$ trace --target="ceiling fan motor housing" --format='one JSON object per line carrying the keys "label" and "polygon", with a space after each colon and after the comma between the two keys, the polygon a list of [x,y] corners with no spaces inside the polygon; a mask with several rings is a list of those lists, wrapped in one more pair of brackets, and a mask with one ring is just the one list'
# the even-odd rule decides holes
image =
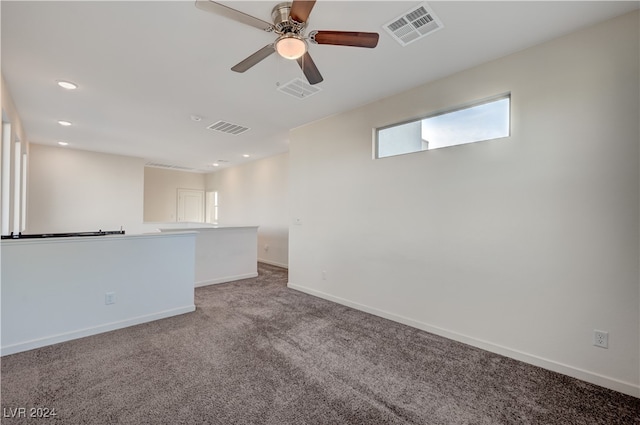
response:
{"label": "ceiling fan motor housing", "polygon": [[290,11],[292,6],[292,2],[284,2],[276,5],[272,10],[272,14],[271,14],[276,34],[287,34],[291,33],[300,35],[306,24],[297,22],[290,18]]}

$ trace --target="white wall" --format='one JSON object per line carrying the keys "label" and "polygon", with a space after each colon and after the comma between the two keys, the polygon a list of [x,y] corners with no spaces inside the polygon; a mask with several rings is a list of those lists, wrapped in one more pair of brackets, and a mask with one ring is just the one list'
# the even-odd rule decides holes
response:
{"label": "white wall", "polygon": [[177,203],[177,193],[178,189],[182,189],[205,190],[205,175],[201,173],[195,173],[150,167],[144,167],[144,222],[169,222],[176,221]]}
{"label": "white wall", "polygon": [[206,180],[206,191],[216,190],[219,194],[219,225],[258,225],[258,260],[267,263],[283,267],[288,267],[288,224],[289,212],[287,203],[289,158],[287,153],[250,162],[244,165],[226,169],[207,175]]}
{"label": "white wall", "polygon": [[[1,256],[2,261],[1,350],[5,355],[154,320],[194,311],[194,270],[196,233],[146,235],[10,240],[2,242]],[[105,293],[115,294],[115,304],[105,304]]]}
{"label": "white wall", "polygon": [[122,226],[127,233],[134,233],[143,220],[144,178],[144,160],[137,158],[34,144],[31,144],[30,154],[27,233],[90,231],[105,230],[118,230]]}
{"label": "white wall", "polygon": [[161,227],[160,232],[193,231],[197,232],[196,241],[195,276],[195,287],[205,286],[256,277],[258,276],[257,267],[257,227],[196,227],[192,224],[186,228],[172,227],[167,228]]}
{"label": "white wall", "polygon": [[[640,397],[639,220],[639,13],[633,13],[345,113],[291,131],[289,186],[292,222],[299,218],[301,224],[290,226],[289,286],[468,343]],[[507,92],[512,93],[512,134],[510,138],[376,160],[372,160],[372,129]],[[592,346],[593,329],[609,331],[609,350]]]}

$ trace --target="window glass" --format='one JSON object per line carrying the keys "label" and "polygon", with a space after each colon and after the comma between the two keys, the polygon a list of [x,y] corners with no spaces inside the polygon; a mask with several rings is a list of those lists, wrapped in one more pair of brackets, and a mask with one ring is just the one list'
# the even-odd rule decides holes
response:
{"label": "window glass", "polygon": [[380,158],[476,142],[508,137],[510,133],[510,95],[479,103],[469,107],[461,108],[427,117],[419,120],[379,129],[376,132],[376,157]]}

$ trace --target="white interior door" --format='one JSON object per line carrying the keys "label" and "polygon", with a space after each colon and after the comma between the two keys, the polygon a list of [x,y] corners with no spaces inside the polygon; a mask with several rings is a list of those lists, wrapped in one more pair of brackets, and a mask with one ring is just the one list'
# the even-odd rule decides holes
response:
{"label": "white interior door", "polygon": [[182,189],[178,189],[177,210],[177,222],[204,222],[204,203],[205,195],[203,190]]}

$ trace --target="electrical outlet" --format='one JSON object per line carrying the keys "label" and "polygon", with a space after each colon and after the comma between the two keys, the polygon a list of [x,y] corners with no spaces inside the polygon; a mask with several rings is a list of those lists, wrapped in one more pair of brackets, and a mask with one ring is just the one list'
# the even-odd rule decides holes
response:
{"label": "electrical outlet", "polygon": [[266,244],[264,246],[264,251],[267,252],[269,251],[269,246],[270,245]]}
{"label": "electrical outlet", "polygon": [[115,296],[115,292],[108,292],[106,293],[105,294],[105,305],[115,304],[116,300]]}
{"label": "electrical outlet", "polygon": [[593,345],[598,347],[607,348],[608,348],[608,332],[604,331],[594,330],[594,334]]}
{"label": "electrical outlet", "polygon": [[322,273],[322,280],[326,280],[327,279],[327,275],[326,270],[323,270]]}

